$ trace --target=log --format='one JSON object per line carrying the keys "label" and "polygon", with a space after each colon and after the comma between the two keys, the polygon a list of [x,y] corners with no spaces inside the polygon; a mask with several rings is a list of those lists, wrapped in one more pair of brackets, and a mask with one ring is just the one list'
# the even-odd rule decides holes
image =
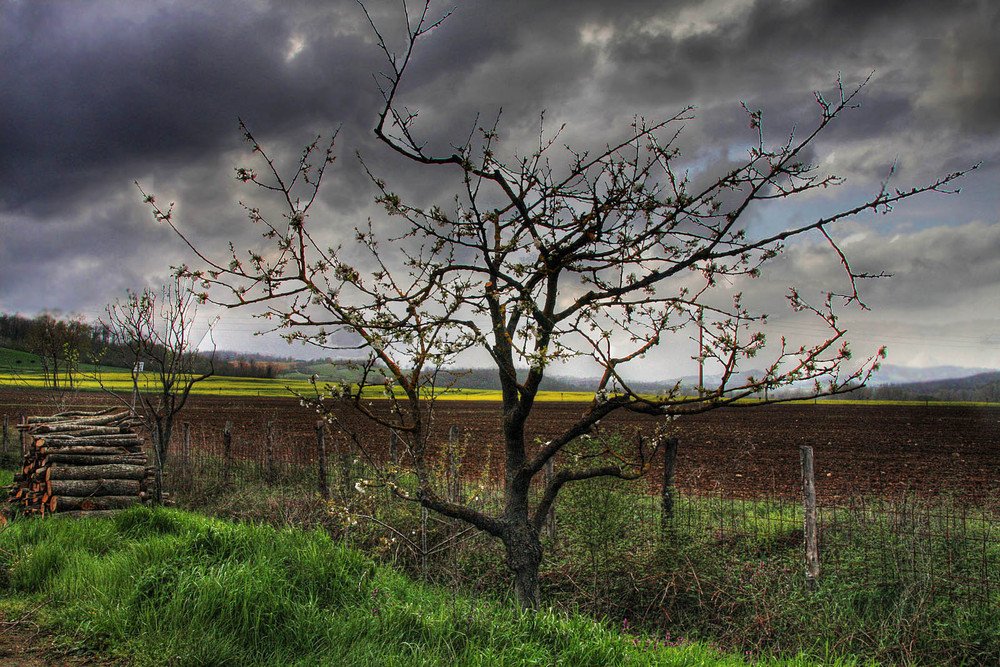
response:
{"label": "log", "polygon": [[87,446],[65,446],[55,447],[45,446],[40,448],[41,454],[51,454],[55,453],[64,454],[95,455],[114,455],[138,453],[123,447],[106,447],[85,445]]}
{"label": "log", "polygon": [[117,514],[121,510],[117,509],[111,510],[68,511],[53,514],[52,516],[62,518],[73,518],[78,519],[102,517],[102,518],[111,517]]}
{"label": "log", "polygon": [[134,465],[143,465],[148,461],[145,454],[96,455],[85,455],[54,453],[46,455],[45,464],[50,465],[57,463],[64,463],[82,466],[95,465],[125,464]]}
{"label": "log", "polygon": [[112,510],[137,504],[146,484],[148,460],[142,449],[142,439],[129,429],[137,422],[126,412],[104,411],[100,413],[66,413],[43,418],[22,419],[22,465],[13,489],[5,495],[15,510],[34,515],[68,511],[77,512]]}
{"label": "log", "polygon": [[51,496],[75,496],[79,497],[96,496],[138,496],[140,492],[140,481],[132,479],[98,479],[94,480],[49,480],[46,490]]}
{"label": "log", "polygon": [[[105,416],[113,412],[116,408],[109,408],[98,411],[68,411],[49,416],[28,416],[25,423],[31,424],[35,424],[67,421],[72,419],[98,417]],[[128,415],[128,412],[117,413],[116,417],[121,416]]]}
{"label": "log", "polygon": [[46,480],[83,480],[106,479],[120,479],[143,480],[147,473],[146,466],[140,465],[114,464],[113,465],[73,466],[54,466],[47,469],[45,475]]}
{"label": "log", "polygon": [[79,428],[108,426],[117,422],[126,423],[133,423],[127,411],[115,414],[107,414],[100,416],[87,416],[77,417],[71,414],[64,414],[51,417],[29,417],[26,426],[30,428],[61,430],[74,430]]}
{"label": "log", "polygon": [[142,441],[138,435],[133,433],[123,433],[106,435],[84,436],[62,433],[46,434],[38,439],[54,445],[64,442],[70,444],[93,444],[114,443],[116,446],[120,444],[141,444]]}
{"label": "log", "polygon": [[78,510],[106,510],[124,508],[141,503],[138,496],[101,496],[83,497],[52,495],[48,501],[48,510],[52,512],[58,512]]}
{"label": "log", "polygon": [[67,433],[79,436],[91,436],[116,435],[124,433],[122,427],[116,426],[82,426],[77,423],[68,423],[64,424],[59,424],[43,425],[31,430],[32,434]]}

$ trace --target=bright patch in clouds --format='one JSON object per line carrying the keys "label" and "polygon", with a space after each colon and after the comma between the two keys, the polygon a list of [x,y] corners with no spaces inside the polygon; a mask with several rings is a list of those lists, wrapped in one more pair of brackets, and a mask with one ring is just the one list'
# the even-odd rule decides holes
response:
{"label": "bright patch in clouds", "polygon": [[286,63],[290,62],[304,50],[307,44],[306,38],[302,35],[294,34],[289,38],[288,45],[285,55],[285,61]]}
{"label": "bright patch in clouds", "polygon": [[706,1],[682,8],[679,12],[662,15],[647,22],[640,28],[640,33],[652,36],[667,35],[676,41],[715,33],[720,27],[742,21],[754,6],[756,0],[706,0]]}

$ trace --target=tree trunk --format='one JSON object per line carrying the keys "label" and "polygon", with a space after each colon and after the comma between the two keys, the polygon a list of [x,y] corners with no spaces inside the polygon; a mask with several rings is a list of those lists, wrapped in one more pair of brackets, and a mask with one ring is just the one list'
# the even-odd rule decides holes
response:
{"label": "tree trunk", "polygon": [[543,554],[543,548],[537,531],[529,525],[509,527],[502,539],[507,551],[507,564],[513,574],[515,598],[519,608],[530,610],[538,610],[540,598],[538,573]]}

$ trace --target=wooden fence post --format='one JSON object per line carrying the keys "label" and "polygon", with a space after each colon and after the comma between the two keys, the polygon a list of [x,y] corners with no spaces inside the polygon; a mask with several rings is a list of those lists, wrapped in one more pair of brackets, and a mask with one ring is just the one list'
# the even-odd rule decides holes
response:
{"label": "wooden fence post", "polygon": [[223,476],[224,483],[227,487],[231,484],[232,466],[233,462],[232,445],[232,420],[227,420],[223,429],[223,455],[224,453]]}
{"label": "wooden fence post", "polygon": [[809,446],[800,446],[803,482],[804,516],[805,566],[805,582],[807,589],[814,590],[817,586],[820,569],[818,550],[817,527],[817,514],[813,449]]}
{"label": "wooden fence post", "polygon": [[[19,445],[21,457],[24,457],[26,454],[26,444],[25,431],[22,427],[18,429],[19,441]],[[25,415],[21,414],[19,417],[19,425],[23,426],[27,423],[27,419]]]}
{"label": "wooden fence post", "polygon": [[273,420],[269,420],[266,424],[265,459],[265,480],[268,485],[274,485],[276,482],[276,467],[274,445],[274,424]]}
{"label": "wooden fence post", "polygon": [[[549,538],[555,540],[557,536],[557,530],[555,504],[553,503],[548,512],[546,519],[546,527]],[[544,476],[546,485],[551,481],[554,476],[554,460],[549,458],[544,467]]]}
{"label": "wooden fence post", "polygon": [[8,451],[8,447],[9,417],[5,413],[3,420],[2,443],[2,453],[0,456],[6,462]]}
{"label": "wooden fence post", "polygon": [[339,455],[340,455],[341,481],[344,498],[348,498],[353,490],[353,474],[352,457],[351,452],[341,439],[338,443]]}
{"label": "wooden fence post", "polygon": [[421,506],[421,567],[422,575],[425,579],[427,575],[427,565],[428,543],[427,529],[428,515],[427,507]]}
{"label": "wooden fence post", "polygon": [[182,458],[181,462],[182,466],[182,474],[187,484],[192,482],[191,477],[192,473],[191,468],[190,455],[191,435],[189,422],[183,422],[182,427],[183,427]]}
{"label": "wooden fence post", "polygon": [[[161,454],[159,428],[152,428],[150,434],[154,465],[154,494],[155,504],[159,505],[163,505],[166,494],[165,495],[164,486],[165,482],[164,477],[165,472],[164,467],[164,456]],[[176,488],[175,479],[175,475],[170,480],[172,492]]]}
{"label": "wooden fence post", "polygon": [[330,498],[330,492],[327,474],[327,465],[325,439],[325,424],[323,420],[318,420],[316,424],[317,448],[318,476],[318,485],[321,498],[327,502]]}
{"label": "wooden fence post", "polygon": [[398,465],[400,458],[400,450],[402,443],[402,436],[395,430],[390,430],[390,435],[389,452],[391,463]]}
{"label": "wooden fence post", "polygon": [[675,437],[670,437],[661,441],[660,445],[663,450],[663,474],[661,494],[661,530],[665,533],[669,531],[673,525],[675,497],[675,484],[674,480],[676,467],[676,458],[679,445],[679,440]]}
{"label": "wooden fence post", "polygon": [[458,425],[452,425],[449,430],[448,452],[447,457],[448,473],[448,489],[449,499],[453,502],[458,501],[460,489],[459,484],[459,469],[460,465],[456,451],[460,436],[460,429]]}

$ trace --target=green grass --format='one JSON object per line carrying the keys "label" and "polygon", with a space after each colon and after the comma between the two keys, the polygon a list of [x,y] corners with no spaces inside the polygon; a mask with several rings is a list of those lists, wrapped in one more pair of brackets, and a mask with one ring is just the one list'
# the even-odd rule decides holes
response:
{"label": "green grass", "polygon": [[996,608],[1000,547],[995,515],[983,508],[969,509],[945,498],[932,501],[912,498],[895,505],[873,501],[863,507],[824,511],[820,548],[822,568],[817,591],[805,590],[801,507],[795,503],[680,498],[670,532],[659,534],[657,501],[610,482],[593,482],[570,489],[561,506],[560,538],[550,548],[544,576],[551,601],[595,615],[630,619],[634,626],[716,641],[725,649],[754,655],[834,653],[904,665],[1000,665],[1000,609]]}
{"label": "green grass", "polygon": [[[416,584],[400,572],[420,573],[422,559],[398,535],[420,536],[420,514],[413,504],[388,501],[372,488],[343,516],[344,497],[326,506],[307,489],[240,485],[237,492],[208,499],[221,511],[251,522],[272,522],[278,529],[255,523],[235,524],[177,511],[136,508],[111,521],[21,520],[0,531],[0,616],[16,617],[49,599],[44,620],[83,645],[123,655],[128,664],[292,665],[359,664],[625,664],[702,665],[1000,664],[1000,610],[980,601],[979,574],[1000,571],[1000,540],[990,512],[968,511],[957,524],[955,508],[910,506],[892,509],[872,502],[861,508],[826,513],[821,545],[823,567],[819,589],[810,593],[802,585],[801,509],[792,502],[678,498],[671,531],[660,533],[658,499],[608,480],[569,486],[559,502],[559,538],[548,539],[542,574],[543,598],[551,611],[526,617],[505,603],[509,591],[502,547],[482,535],[429,559],[426,584]],[[434,547],[456,531],[436,518],[429,523],[428,544]],[[308,524],[325,526],[329,533],[290,528]],[[971,588],[959,579],[971,573]]]}
{"label": "green grass", "polygon": [[[725,655],[709,644],[648,639],[577,615],[558,612],[523,613],[501,603],[466,598],[409,580],[397,571],[381,567],[322,532],[228,523],[175,510],[138,508],[123,512],[111,520],[21,520],[0,531],[0,610],[24,610],[47,600],[45,620],[82,647],[101,650],[136,665],[745,665],[741,659]],[[793,665],[819,664],[801,656],[785,661],[765,660],[756,664]],[[831,659],[823,664],[850,665],[855,661]]]}
{"label": "green grass", "polygon": [[[936,503],[912,498],[903,506],[871,501],[863,506],[824,509],[820,548],[822,568],[818,590],[805,589],[801,505],[795,502],[680,497],[676,500],[674,522],[661,533],[659,498],[609,480],[567,486],[557,505],[558,533],[555,539],[547,537],[541,575],[543,600],[563,611],[601,619],[620,629],[624,624],[675,643],[714,643],[729,655],[745,655],[764,662],[778,656],[812,656],[813,664],[831,664],[836,657],[904,665],[1000,665],[1000,610],[996,606],[1000,567],[1000,538],[994,514],[941,499]],[[360,523],[348,527],[348,539],[377,557],[417,575],[424,569],[417,548],[406,546],[400,534],[421,542],[420,511],[412,504],[393,502],[370,491],[352,511]],[[453,588],[502,593],[509,587],[503,548],[493,540],[482,537],[429,558],[425,576]],[[436,519],[428,522],[427,543],[432,550],[462,529]],[[478,492],[486,503],[496,503],[490,488]]]}
{"label": "green grass", "polygon": [[11,369],[37,371],[41,371],[41,362],[37,355],[11,349],[0,347],[0,369]]}

